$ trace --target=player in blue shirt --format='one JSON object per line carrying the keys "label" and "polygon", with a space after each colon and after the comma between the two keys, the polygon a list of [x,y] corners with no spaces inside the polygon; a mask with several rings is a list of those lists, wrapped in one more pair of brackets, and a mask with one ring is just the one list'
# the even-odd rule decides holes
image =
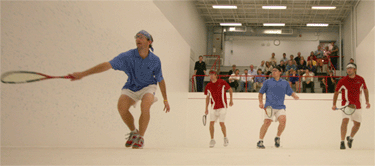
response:
{"label": "player in blue shirt", "polygon": [[[262,88],[260,89],[258,97],[259,101],[259,107],[264,110],[267,106],[271,106],[273,110],[273,115],[269,118],[264,111],[264,122],[260,130],[259,142],[257,143],[257,147],[261,149],[265,148],[263,144],[263,139],[274,117],[276,122],[279,121],[277,136],[275,138],[275,146],[278,147],[280,146],[280,137],[282,133],[285,128],[286,120],[286,106],[284,105],[285,95],[292,96],[296,100],[300,99],[296,94],[291,88],[288,82],[280,78],[281,73],[282,75],[282,70],[280,67],[272,68],[272,74],[273,78],[266,80],[263,84]],[[266,93],[266,102],[267,103],[263,104],[263,94]]]}
{"label": "player in blue shirt", "polygon": [[[82,72],[76,72],[70,75],[74,77],[72,81],[80,79],[89,75],[106,71],[111,68],[125,72],[127,74],[128,78],[126,83],[122,89],[121,95],[118,101],[118,110],[123,120],[130,130],[129,136],[125,146],[128,147],[132,146],[133,149],[143,148],[144,140],[144,135],[150,120],[150,107],[157,99],[154,97],[158,82],[164,101],[164,110],[169,113],[170,107],[167,98],[166,87],[162,72],[160,59],[156,55],[149,51],[150,48],[153,52],[152,44],[154,38],[147,32],[142,30],[136,34],[135,39],[137,48],[120,54],[111,61],[102,63],[94,67]],[[141,99],[141,115],[139,119],[139,132],[134,125],[134,119],[132,115],[129,111],[130,106],[134,105]]]}

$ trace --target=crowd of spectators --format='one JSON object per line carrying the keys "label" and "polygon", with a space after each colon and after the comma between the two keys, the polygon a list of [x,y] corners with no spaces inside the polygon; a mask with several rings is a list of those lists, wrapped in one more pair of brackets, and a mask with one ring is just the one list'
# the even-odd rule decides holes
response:
{"label": "crowd of spectators", "polygon": [[[268,61],[262,60],[255,70],[254,65],[251,64],[249,69],[245,69],[241,73],[239,69],[236,69],[236,65],[232,65],[232,70],[229,71],[229,75],[228,82],[235,92],[255,92],[262,87],[264,81],[270,77],[271,77],[273,68],[278,67],[282,69],[282,78],[288,81],[291,87],[295,86],[296,92],[300,92],[300,87],[305,94],[307,88],[311,88],[311,93],[314,93],[314,87],[318,85],[314,85],[314,78],[317,74],[330,77],[320,80],[320,85],[324,92],[332,93],[336,82],[332,70],[336,69],[337,65],[337,54],[338,48],[332,41],[331,46],[326,46],[324,50],[319,44],[316,51],[311,51],[309,55],[305,57],[301,55],[301,52],[298,52],[296,57],[290,55],[288,59],[286,53],[283,53],[280,61],[278,61],[275,53],[272,53]],[[198,61],[195,66],[198,66],[202,63]]]}

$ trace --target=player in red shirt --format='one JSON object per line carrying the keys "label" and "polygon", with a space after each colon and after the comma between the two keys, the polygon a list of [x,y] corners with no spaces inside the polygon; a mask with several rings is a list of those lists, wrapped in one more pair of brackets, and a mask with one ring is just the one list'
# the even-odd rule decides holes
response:
{"label": "player in red shirt", "polygon": [[211,82],[208,83],[205,88],[204,94],[207,95],[206,100],[206,109],[205,114],[207,115],[209,113],[208,108],[208,106],[211,99],[211,104],[212,110],[210,114],[210,136],[211,134],[210,148],[214,147],[216,143],[214,139],[214,124],[217,119],[219,119],[220,124],[224,137],[224,146],[227,146],[229,142],[226,136],[226,127],[224,123],[228,105],[227,106],[227,102],[226,91],[229,90],[230,94],[230,99],[229,106],[233,105],[232,95],[233,97],[233,91],[229,84],[225,81],[217,78],[217,72],[211,69],[209,73]]}
{"label": "player in red shirt", "polygon": [[370,108],[369,97],[369,93],[364,80],[360,75],[356,75],[356,64],[348,64],[346,68],[347,68],[347,76],[341,79],[338,83],[334,94],[332,110],[336,110],[336,104],[340,89],[341,90],[342,96],[342,101],[341,105],[344,106],[351,104],[356,105],[356,111],[351,115],[347,115],[342,113],[343,118],[341,126],[341,138],[340,149],[346,149],[344,142],[347,130],[347,127],[350,117],[354,124],[354,125],[351,131],[351,135],[347,137],[347,143],[349,148],[353,147],[352,146],[353,138],[359,129],[362,117],[362,112],[361,108],[360,95],[363,91],[365,95],[366,103],[366,108],[368,109]]}

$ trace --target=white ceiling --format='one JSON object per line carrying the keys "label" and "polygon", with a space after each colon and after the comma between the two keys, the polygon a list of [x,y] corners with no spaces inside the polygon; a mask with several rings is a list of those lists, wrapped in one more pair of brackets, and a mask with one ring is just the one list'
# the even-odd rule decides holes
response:
{"label": "white ceiling", "polygon": [[[220,26],[219,23],[230,22],[238,22],[243,24],[243,26],[258,27],[263,26],[263,23],[285,23],[285,27],[297,27],[301,28],[306,26],[306,23],[326,23],[330,24],[330,27],[337,27],[347,17],[351,10],[358,0],[196,0],[195,3],[200,14],[204,19],[207,26]],[[287,6],[287,9],[283,10],[272,10],[262,9],[263,5],[269,5]],[[239,9],[213,9],[211,5],[236,5]],[[332,10],[312,10],[311,6],[336,6],[336,9]]]}

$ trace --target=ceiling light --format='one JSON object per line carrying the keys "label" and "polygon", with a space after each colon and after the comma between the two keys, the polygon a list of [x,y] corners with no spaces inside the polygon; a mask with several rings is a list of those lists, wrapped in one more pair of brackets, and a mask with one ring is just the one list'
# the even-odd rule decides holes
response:
{"label": "ceiling light", "polygon": [[263,26],[285,26],[285,23],[263,23]]}
{"label": "ceiling light", "polygon": [[325,27],[329,25],[330,24],[320,23],[307,23],[306,26],[320,26]]}
{"label": "ceiling light", "polygon": [[213,5],[212,7],[215,9],[237,9],[237,6],[223,5]]}
{"label": "ceiling light", "polygon": [[236,30],[235,27],[231,27],[230,26],[229,31],[235,31]]}
{"label": "ceiling light", "polygon": [[288,7],[286,6],[262,6],[262,9],[285,9]]}
{"label": "ceiling light", "polygon": [[336,6],[313,6],[310,8],[314,9],[323,10],[329,10],[336,9]]}
{"label": "ceiling light", "polygon": [[240,23],[220,23],[221,26],[242,26],[242,24]]}
{"label": "ceiling light", "polygon": [[280,29],[267,29],[269,30],[264,30],[263,33],[270,34],[281,34],[282,32],[282,30]]}

